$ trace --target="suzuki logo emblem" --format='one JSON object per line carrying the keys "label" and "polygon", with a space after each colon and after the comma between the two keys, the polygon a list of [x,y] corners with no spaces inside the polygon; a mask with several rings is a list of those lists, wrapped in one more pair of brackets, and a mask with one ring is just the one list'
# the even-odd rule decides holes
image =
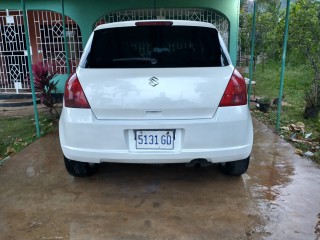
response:
{"label": "suzuki logo emblem", "polygon": [[159,82],[158,78],[154,77],[153,77],[149,79],[149,84],[153,87],[157,86],[159,83]]}

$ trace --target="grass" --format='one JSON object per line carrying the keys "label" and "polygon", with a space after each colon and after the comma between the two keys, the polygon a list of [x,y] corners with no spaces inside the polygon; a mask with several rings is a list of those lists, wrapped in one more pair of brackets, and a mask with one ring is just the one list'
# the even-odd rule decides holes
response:
{"label": "grass", "polygon": [[[27,146],[33,142],[37,139],[36,134],[35,122],[32,116],[26,117],[14,117],[4,118],[0,119],[0,160],[4,159],[8,156],[20,151]],[[44,114],[39,115],[39,120],[41,132],[41,136],[42,136],[52,131],[55,125],[51,118]]]}
{"label": "grass", "polygon": [[[302,150],[303,152],[310,151],[316,154],[312,159],[319,163],[320,163],[320,150],[315,147],[320,146],[320,119],[304,119],[303,115],[305,103],[303,98],[306,90],[310,84],[313,77],[313,73],[311,68],[305,65],[295,66],[287,65],[284,83],[284,102],[288,104],[282,107],[280,126],[282,127],[286,127],[291,124],[295,124],[298,122],[304,123],[305,127],[305,133],[312,133],[311,137],[315,146],[311,147],[310,144],[298,143],[291,143],[298,149]],[[257,82],[256,87],[256,95],[262,97],[268,97],[272,99],[277,98],[279,93],[281,64],[271,63],[263,67],[259,64],[254,75],[254,80]],[[259,111],[254,110],[252,114],[272,128],[275,128],[277,113],[277,107],[275,106],[265,114]],[[287,130],[281,130],[280,135],[289,141],[294,133]],[[297,137],[302,139],[304,138],[303,134],[299,133],[298,132]]]}

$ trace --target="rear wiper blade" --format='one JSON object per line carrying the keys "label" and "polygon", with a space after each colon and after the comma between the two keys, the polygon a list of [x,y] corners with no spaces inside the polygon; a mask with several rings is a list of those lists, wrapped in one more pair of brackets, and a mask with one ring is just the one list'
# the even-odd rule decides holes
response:
{"label": "rear wiper blade", "polygon": [[114,59],[111,61],[116,62],[150,62],[151,64],[155,64],[157,63],[157,59],[155,58],[147,58],[137,57],[133,57],[131,58],[122,58]]}

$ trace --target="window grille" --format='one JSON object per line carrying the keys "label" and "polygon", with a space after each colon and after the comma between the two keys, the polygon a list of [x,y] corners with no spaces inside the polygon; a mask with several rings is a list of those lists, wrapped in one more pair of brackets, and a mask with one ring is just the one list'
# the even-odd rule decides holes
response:
{"label": "window grille", "polygon": [[25,32],[23,24],[23,18],[22,11],[10,11],[10,15],[8,11],[0,11],[0,89],[15,89],[15,83],[21,83],[21,88],[29,88],[29,84],[27,80],[28,68],[27,52],[26,49]]}
{"label": "window grille", "polygon": [[220,33],[226,45],[229,46],[229,42],[230,24],[228,19],[222,14],[218,12],[211,9],[191,8],[162,8],[160,9],[132,9],[108,13],[100,18],[96,23],[95,26],[106,23],[126,21],[144,20],[159,19],[183,20],[187,20],[207,22],[211,23],[216,26]]}
{"label": "window grille", "polygon": [[[15,89],[15,82],[21,83],[22,89],[31,89],[27,78],[28,74],[28,63],[25,36],[25,29],[23,23],[23,18],[22,11],[0,11],[0,89]],[[64,46],[64,40],[62,18],[62,14],[51,11],[28,11],[29,28],[30,34],[31,51],[33,63],[41,62],[51,66],[52,70],[59,74],[63,74],[67,73],[66,66],[66,56]],[[80,60],[82,52],[82,38],[79,26],[70,18],[66,16],[66,29],[69,52],[69,61],[72,73],[74,72]]]}
{"label": "window grille", "polygon": [[[62,15],[58,13],[51,11],[31,11],[33,22],[33,27],[35,32],[36,46],[37,47],[36,52],[40,61],[47,65],[51,66],[53,71],[55,71],[60,74],[64,74],[67,73],[66,66],[66,56],[64,46],[63,24],[62,19]],[[69,60],[71,72],[75,71],[80,59],[82,52],[82,38],[80,30],[78,26],[73,20],[66,16],[66,29],[69,54]]]}

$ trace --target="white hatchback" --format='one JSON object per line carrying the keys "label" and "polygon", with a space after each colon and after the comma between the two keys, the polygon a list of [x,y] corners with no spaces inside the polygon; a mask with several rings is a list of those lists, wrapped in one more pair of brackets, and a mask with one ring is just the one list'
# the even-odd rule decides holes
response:
{"label": "white hatchback", "polygon": [[131,21],[100,25],[94,30],[86,46],[76,73],[69,78],[66,84],[63,108],[59,126],[60,141],[65,160],[66,169],[72,176],[86,176],[94,174],[96,163],[107,162],[151,164],[178,163],[186,163],[190,165],[210,163],[220,163],[223,172],[230,175],[240,175],[247,170],[253,143],[253,127],[247,104],[246,82],[232,64],[225,45],[217,30],[212,24],[192,21],[179,21],[153,20],[151,21]]}

